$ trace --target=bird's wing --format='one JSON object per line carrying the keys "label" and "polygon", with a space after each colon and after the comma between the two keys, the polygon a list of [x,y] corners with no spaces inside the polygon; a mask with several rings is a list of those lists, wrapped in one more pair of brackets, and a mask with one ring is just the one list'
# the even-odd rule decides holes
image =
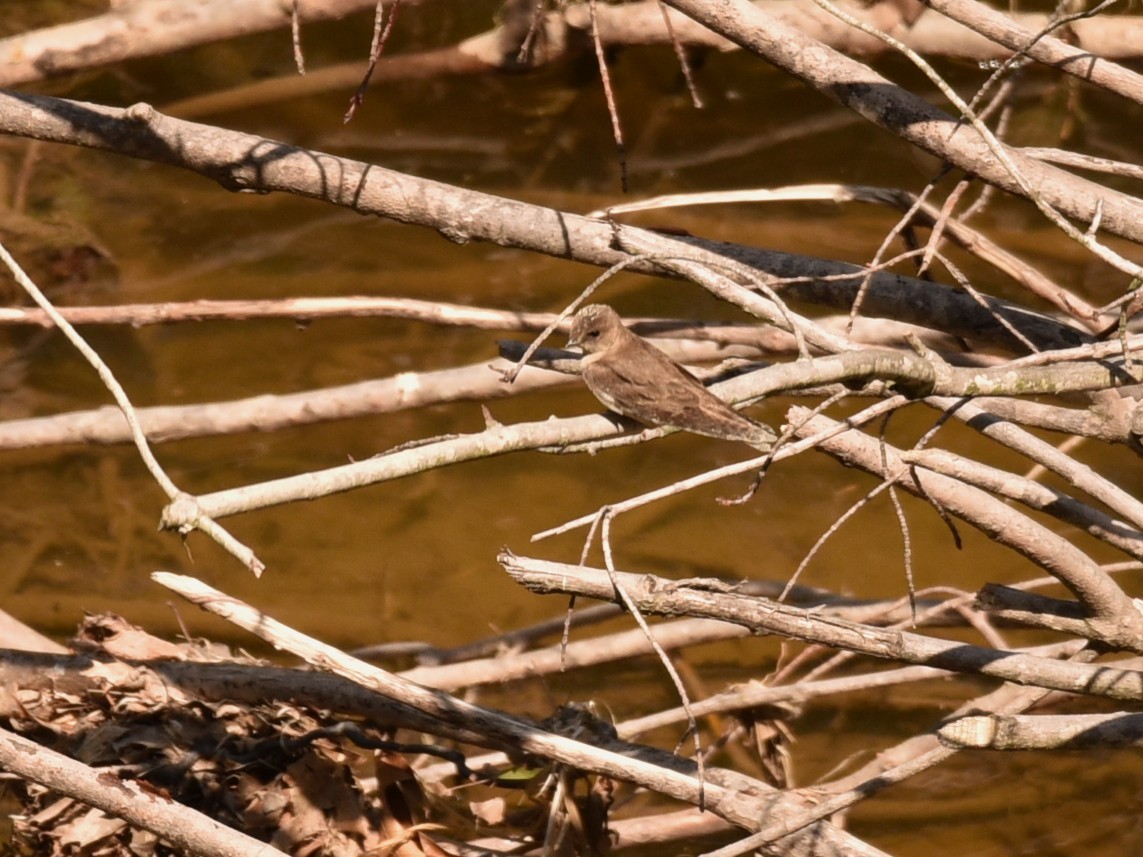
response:
{"label": "bird's wing", "polygon": [[696,379],[654,346],[639,339],[624,344],[623,352],[597,361],[585,369],[584,380],[600,400],[613,410],[647,424],[671,426],[718,437],[736,436],[739,432],[749,435],[756,428],[755,424],[737,412],[708,390]]}

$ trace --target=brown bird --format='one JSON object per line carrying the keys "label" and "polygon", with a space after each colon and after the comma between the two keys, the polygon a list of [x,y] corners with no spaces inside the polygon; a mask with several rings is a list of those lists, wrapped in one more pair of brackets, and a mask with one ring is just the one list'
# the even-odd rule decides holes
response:
{"label": "brown bird", "polygon": [[701,382],[656,347],[627,329],[616,312],[607,305],[584,306],[573,318],[568,344],[584,351],[582,376],[589,390],[610,410],[649,426],[667,426],[714,438],[744,442],[762,451],[768,451],[777,437],[773,430],[742,415],[705,388]]}

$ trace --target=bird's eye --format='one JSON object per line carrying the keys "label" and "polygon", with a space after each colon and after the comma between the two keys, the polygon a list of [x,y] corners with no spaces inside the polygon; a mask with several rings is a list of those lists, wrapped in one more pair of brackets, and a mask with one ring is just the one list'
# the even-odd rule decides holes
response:
{"label": "bird's eye", "polygon": [[588,332],[588,338],[599,338],[600,332],[597,328]]}

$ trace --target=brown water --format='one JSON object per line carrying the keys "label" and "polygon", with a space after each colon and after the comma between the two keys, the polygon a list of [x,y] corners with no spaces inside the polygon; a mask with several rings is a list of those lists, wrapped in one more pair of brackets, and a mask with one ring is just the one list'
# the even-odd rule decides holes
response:
{"label": "brown water", "polygon": [[[561,561],[579,557],[582,532],[530,546],[529,535],[617,500],[744,456],[734,445],[679,436],[590,457],[529,453],[446,469],[307,504],[246,515],[224,522],[269,565],[258,582],[206,540],[154,532],[163,499],[129,448],[69,449],[0,454],[0,585],[5,609],[46,632],[65,637],[85,611],[114,610],[156,632],[177,632],[168,594],[147,579],[155,568],[189,572],[330,643],[346,646],[412,638],[448,646],[558,613],[563,604],[523,593],[504,577],[494,559],[500,546]],[[429,298],[511,309],[558,310],[598,273],[594,269],[485,245],[455,246],[430,232],[357,216],[303,199],[230,195],[200,177],[112,156],[54,146],[41,150],[28,208],[88,229],[112,255],[119,279],[63,292],[72,303],[369,294]],[[609,127],[591,65],[575,62],[534,75],[404,83],[373,89],[354,123],[341,126],[346,91],[200,118],[453,183],[581,212],[621,199]],[[707,111],[690,108],[670,50],[623,52],[612,67],[627,136],[633,198],[667,192],[830,181],[921,187],[935,166],[749,57],[709,55],[698,72]],[[1020,757],[967,755],[857,811],[855,831],[895,854],[1123,854],[1137,851],[1138,759],[1112,753]],[[139,404],[180,404],[289,392],[492,358],[497,335],[388,320],[345,320],[297,326],[274,321],[86,331]],[[715,575],[786,579],[829,524],[876,483],[821,456],[805,456],[774,469],[757,499],[730,509],[713,502],[746,487],[740,479],[623,516],[614,531],[620,566],[672,576]],[[478,402],[280,432],[170,443],[157,451],[176,483],[193,492],[206,492],[365,458],[411,439],[482,427]],[[816,204],[676,210],[642,218],[722,239],[862,262],[870,256],[897,215],[876,209]],[[157,104],[291,69],[288,36],[278,32],[44,85],[43,90],[118,105],[144,100]],[[798,724],[798,782],[813,782],[849,752],[865,753],[927,728],[972,690],[937,684],[811,707]],[[59,336],[4,330],[1,415],[11,418],[106,404],[109,397]],[[841,529],[807,570],[802,582],[865,597],[904,594],[900,531],[886,497]],[[1028,564],[964,528],[965,550],[956,552],[944,525],[924,505],[906,498],[919,585],[976,586],[1039,576]],[[1001,201],[977,225],[1098,303],[1123,285],[1017,204]],[[738,318],[693,286],[623,275],[599,295],[625,313]],[[485,27],[495,3],[404,8],[393,51],[447,42]],[[626,715],[671,698],[659,669],[649,663],[622,668],[625,680],[597,685],[590,676],[554,680],[552,695],[592,696]],[[599,410],[591,396],[574,389],[493,402],[490,411],[505,423]],[[731,679],[763,675],[778,653],[772,640],[752,640],[701,649],[694,657]],[[306,28],[310,63],[360,57],[368,47],[367,19]],[[1015,118],[1015,134],[1030,143],[1051,144],[1064,96],[1044,77]],[[1093,152],[1128,147],[1139,121],[1108,98],[1084,97]],[[184,606],[178,610],[193,632],[250,646],[250,640]],[[934,419],[920,408],[892,426],[897,441],[916,438]],[[3,140],[0,161],[11,187],[27,148],[22,141]],[[1123,469],[1125,459],[1089,445],[1078,454],[1104,470]],[[954,447],[980,449],[968,432],[951,425]],[[782,402],[756,412],[781,423]],[[969,69],[944,69],[967,83],[980,77]],[[1015,297],[986,274],[980,287]],[[1132,491],[1143,480],[1128,473],[1120,483]],[[913,80],[898,64],[882,68]]]}

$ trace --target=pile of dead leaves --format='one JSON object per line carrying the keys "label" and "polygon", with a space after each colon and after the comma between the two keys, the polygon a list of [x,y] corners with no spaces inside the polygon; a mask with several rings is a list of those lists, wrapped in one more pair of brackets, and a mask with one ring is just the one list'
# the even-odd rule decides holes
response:
{"label": "pile of dead leaves", "polygon": [[[611,781],[518,759],[506,768],[472,772],[459,751],[442,745],[399,743],[396,731],[292,702],[217,699],[165,681],[149,666],[164,660],[188,660],[265,667],[252,659],[209,646],[176,645],[157,639],[114,616],[88,617],[72,647],[85,655],[60,655],[58,665],[14,671],[0,687],[0,719],[27,738],[99,771],[98,781],[108,789],[123,788],[126,780],[298,857],[397,854],[411,856],[445,854],[451,838],[494,837],[517,844],[544,840],[560,842],[559,853],[603,853],[609,846],[607,819],[612,800]],[[0,810],[11,816],[11,829],[0,837],[0,855],[83,855],[87,857],[145,857],[179,853],[158,836],[82,802],[22,779],[0,780]],[[549,727],[570,735],[602,723],[578,707],[565,707]],[[413,770],[406,758],[442,757],[456,774],[426,778]]]}

